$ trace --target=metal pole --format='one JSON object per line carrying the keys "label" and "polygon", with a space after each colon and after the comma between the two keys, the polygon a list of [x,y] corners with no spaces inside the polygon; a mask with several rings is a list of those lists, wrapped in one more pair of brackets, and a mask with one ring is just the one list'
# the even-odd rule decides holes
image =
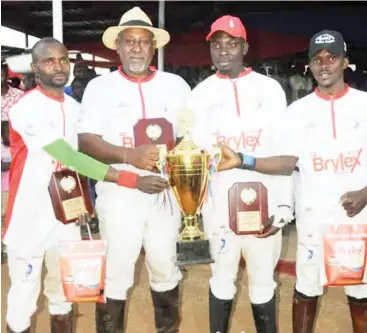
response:
{"label": "metal pole", "polygon": [[28,33],[25,33],[25,49],[28,49],[29,45],[29,37]]}
{"label": "metal pole", "polygon": [[61,42],[63,42],[63,27],[62,6],[62,0],[52,0],[52,4],[53,24],[53,37]]}
{"label": "metal pole", "polygon": [[[159,5],[158,22],[158,26],[163,29],[165,24],[165,1],[163,0],[159,0]],[[163,48],[159,48],[158,51],[158,70],[164,71],[164,52]]]}

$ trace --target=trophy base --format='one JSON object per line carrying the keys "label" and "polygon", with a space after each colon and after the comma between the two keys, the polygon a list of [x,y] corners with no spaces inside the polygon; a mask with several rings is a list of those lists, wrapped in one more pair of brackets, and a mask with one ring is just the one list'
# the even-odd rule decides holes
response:
{"label": "trophy base", "polygon": [[196,264],[207,264],[215,262],[211,257],[209,240],[195,240],[193,241],[188,241],[180,242],[182,241],[176,243],[177,261],[177,266],[182,266]]}

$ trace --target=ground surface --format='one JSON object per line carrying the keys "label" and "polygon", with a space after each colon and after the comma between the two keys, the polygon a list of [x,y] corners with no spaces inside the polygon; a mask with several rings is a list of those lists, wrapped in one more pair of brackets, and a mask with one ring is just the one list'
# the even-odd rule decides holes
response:
{"label": "ground surface", "polygon": [[[208,280],[210,276],[210,268],[206,265],[188,266],[184,279],[182,293],[182,323],[180,333],[209,333],[207,304],[208,300]],[[129,312],[126,333],[155,333],[153,320],[152,303],[150,297],[147,272],[143,263],[144,258],[142,255],[137,264],[135,286],[131,294],[131,301],[129,305]],[[329,289],[321,301],[315,333],[351,333],[352,331],[346,299],[341,288]],[[246,271],[242,268],[239,273],[237,300],[231,326],[230,333],[255,333],[248,296]],[[279,333],[291,333],[291,306],[292,296],[295,279],[291,274],[278,273],[277,278],[279,282],[278,296],[279,322]],[[94,318],[94,304],[80,304],[79,309],[80,316],[78,318],[77,333],[95,333]],[[47,302],[42,294],[39,300],[39,310],[35,319],[35,332],[50,333],[47,309]],[[295,257],[295,232],[292,227],[284,234],[283,251],[282,257],[291,263]],[[9,280],[6,265],[2,265],[2,327],[1,332],[5,332],[5,324],[6,297],[9,286]]]}

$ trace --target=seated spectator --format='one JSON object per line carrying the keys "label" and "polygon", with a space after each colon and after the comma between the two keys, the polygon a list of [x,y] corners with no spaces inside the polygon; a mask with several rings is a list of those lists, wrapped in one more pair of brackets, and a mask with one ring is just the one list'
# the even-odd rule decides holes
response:
{"label": "seated spectator", "polygon": [[[73,73],[74,78],[77,79],[87,79],[88,77],[88,71],[89,69],[87,64],[80,62],[79,63],[75,63]],[[66,95],[72,96],[72,90],[71,85],[69,86],[65,86],[64,91]]]}
{"label": "seated spectator", "polygon": [[312,80],[309,76],[304,73],[305,69],[304,65],[300,64],[296,64],[296,65],[293,69],[293,74],[289,79],[289,83],[291,88],[292,94],[292,102],[293,102],[303,97],[312,92],[313,88],[313,85]]}
{"label": "seated spectator", "polygon": [[98,76],[97,75],[97,74],[94,68],[90,69],[88,69],[87,77],[89,81]]}
{"label": "seated spectator", "polygon": [[18,89],[20,89],[21,83],[21,79],[18,78],[18,77],[14,77],[10,79],[10,87]]}
{"label": "seated spectator", "polygon": [[31,90],[35,88],[37,84],[36,85],[35,74],[33,73],[27,73],[29,74],[25,74],[23,80],[24,90],[26,91]]}
{"label": "seated spectator", "polygon": [[86,79],[75,78],[71,83],[72,95],[73,98],[80,103],[81,103],[84,92],[85,89],[88,82],[88,80]]}
{"label": "seated spectator", "polygon": [[8,121],[8,114],[11,107],[24,93],[23,91],[12,87],[8,84],[8,67],[6,64],[2,64],[1,71],[1,120],[4,121]]}

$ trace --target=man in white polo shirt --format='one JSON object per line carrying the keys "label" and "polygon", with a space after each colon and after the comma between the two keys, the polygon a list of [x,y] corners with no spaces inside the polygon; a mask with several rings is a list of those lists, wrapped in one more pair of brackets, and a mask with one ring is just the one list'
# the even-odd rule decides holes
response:
{"label": "man in white polo shirt", "polygon": [[[207,39],[210,43],[210,49],[212,60],[218,71],[202,82],[193,90],[188,103],[195,115],[196,124],[193,133],[193,141],[209,149],[213,143],[227,144],[234,149],[243,150],[252,156],[267,156],[272,150],[275,137],[275,125],[286,109],[286,96],[279,83],[273,79],[255,72],[250,68],[244,66],[243,59],[248,49],[246,29],[238,17],[223,16],[213,23]],[[281,233],[265,239],[251,235],[238,235],[229,227],[229,207],[228,193],[235,182],[261,182],[268,189],[269,215],[274,217],[274,222],[280,227],[293,218],[290,209],[292,198],[290,177],[273,177],[251,172],[243,173],[237,169],[218,173],[213,180],[213,202],[204,207],[203,214],[205,229],[210,241],[213,258],[209,303],[211,333],[227,333],[233,300],[235,296],[237,275],[241,254],[245,257],[249,281],[249,295],[256,327],[258,333],[273,333],[277,332],[276,321],[276,307],[274,270],[280,256],[281,244]],[[281,185],[288,182],[288,192],[281,193],[276,184]]]}
{"label": "man in white polo shirt", "polygon": [[[71,97],[64,95],[63,89],[69,77],[70,65],[67,50],[63,44],[51,37],[45,37],[35,44],[32,50],[32,67],[39,80],[39,86],[25,94],[9,111],[10,129],[10,141],[12,156],[10,175],[9,196],[5,221],[4,243],[8,246],[8,265],[11,284],[8,295],[6,320],[9,333],[30,333],[31,318],[37,308],[37,301],[41,287],[42,266],[44,262],[47,270],[45,281],[45,294],[48,299],[49,311],[51,315],[51,333],[73,333],[75,328],[71,303],[65,301],[61,279],[57,248],[60,240],[80,240],[80,228],[75,223],[64,224],[56,218],[51,197],[48,190],[53,174],[61,170],[67,173],[70,168],[89,178],[115,183],[144,191],[145,187],[137,180],[137,175],[128,171],[118,171],[77,151],[78,141],[77,131],[80,106]],[[159,154],[153,156],[146,150],[140,150],[138,159],[130,160],[134,164],[155,164]],[[85,222],[85,217],[83,213],[79,218],[79,222]]]}
{"label": "man in white polo shirt", "polygon": [[176,265],[176,244],[180,222],[180,213],[173,197],[165,190],[165,181],[152,172],[153,166],[138,165],[132,167],[130,160],[134,153],[135,135],[145,135],[145,131],[134,132],[134,127],[141,119],[164,118],[173,125],[174,131],[177,135],[178,112],[184,108],[190,89],[187,83],[178,76],[160,71],[150,66],[155,50],[167,44],[170,38],[167,31],[153,27],[149,18],[140,8],[135,7],[123,15],[119,25],[107,29],[102,38],[106,47],[117,51],[122,64],[117,71],[99,77],[91,81],[86,88],[82,102],[83,113],[80,131],[80,146],[82,151],[101,161],[111,164],[119,170],[131,170],[139,175],[138,180],[150,189],[149,194],[130,189],[124,189],[102,182],[98,183],[96,187],[97,196],[96,207],[100,223],[101,236],[108,241],[105,294],[108,304],[96,304],[96,323],[98,333],[123,332],[125,302],[129,288],[133,285],[136,261],[143,245],[150,281],[151,291],[155,313],[155,319],[157,332],[171,333],[178,332],[179,320],[178,304],[179,300],[179,291],[178,284],[182,277],[179,269]]}
{"label": "man in white polo shirt", "polygon": [[[223,147],[223,159],[219,169],[225,170],[235,167],[270,174],[286,175],[291,174],[297,164],[299,168],[299,184],[296,191],[298,208],[297,215],[298,246],[297,251],[297,279],[293,301],[293,333],[312,333],[317,306],[318,297],[324,293],[320,281],[320,266],[324,263],[323,250],[323,239],[324,231],[330,224],[367,224],[367,218],[367,93],[348,87],[344,82],[344,71],[348,64],[346,45],[340,32],[327,30],[316,33],[311,39],[309,49],[310,69],[318,84],[315,92],[295,102],[289,107],[286,118],[281,122],[283,141],[279,148],[280,156],[265,158],[255,158],[242,153],[236,154],[228,148]],[[345,286],[351,314],[354,333],[365,333],[367,329],[367,284]],[[274,226],[270,226],[267,235],[273,235],[279,230]]]}

